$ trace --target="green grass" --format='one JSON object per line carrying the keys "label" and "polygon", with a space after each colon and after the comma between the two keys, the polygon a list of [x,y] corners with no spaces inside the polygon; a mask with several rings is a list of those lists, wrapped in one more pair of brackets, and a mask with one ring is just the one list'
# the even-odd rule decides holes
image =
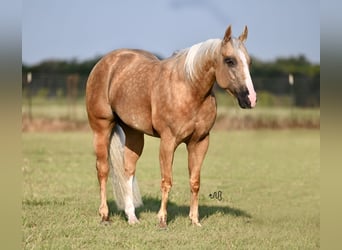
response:
{"label": "green grass", "polygon": [[[100,225],[97,211],[99,203],[98,187],[92,147],[92,137],[90,133],[23,133],[22,138],[23,161],[22,242],[23,249],[319,249],[320,213],[319,175],[320,167],[320,137],[319,130],[286,130],[278,131],[263,130],[256,131],[212,132],[208,153],[202,171],[200,198],[200,216],[202,228],[192,227],[188,218],[189,191],[186,152],[184,145],[180,146],[176,153],[173,171],[174,183],[170,196],[168,230],[158,230],[156,214],[159,208],[160,194],[159,190],[160,176],[158,158],[159,139],[146,137],[144,153],[138,164],[137,177],[145,205],[137,210],[137,214],[141,221],[139,225],[129,226],[126,221],[122,212],[116,210],[110,183],[108,186],[108,196],[111,212],[112,224],[108,226]],[[222,201],[209,199],[209,194],[217,191],[222,191]]]}
{"label": "green grass", "polygon": [[[31,107],[31,114],[33,118],[37,118],[60,119],[68,119],[72,118],[73,120],[82,121],[87,121],[87,116],[84,98],[78,98],[75,102],[71,102],[66,98],[49,98],[33,97]],[[29,102],[27,98],[22,98],[22,114],[27,115],[30,111]]]}

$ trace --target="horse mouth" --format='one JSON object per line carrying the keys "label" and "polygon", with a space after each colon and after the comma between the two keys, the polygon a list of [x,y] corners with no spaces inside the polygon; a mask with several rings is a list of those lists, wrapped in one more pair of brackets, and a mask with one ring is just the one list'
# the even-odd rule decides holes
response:
{"label": "horse mouth", "polygon": [[256,102],[256,98],[253,106],[252,104],[249,95],[249,91],[246,89],[244,89],[238,92],[239,91],[232,91],[227,88],[228,89],[225,89],[227,93],[231,94],[233,96],[238,100],[239,106],[243,109],[250,109],[254,107]]}

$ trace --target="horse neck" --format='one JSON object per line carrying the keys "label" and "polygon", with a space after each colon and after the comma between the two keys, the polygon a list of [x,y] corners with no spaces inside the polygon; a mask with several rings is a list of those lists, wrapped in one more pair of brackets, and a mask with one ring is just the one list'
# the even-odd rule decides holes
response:
{"label": "horse neck", "polygon": [[199,97],[203,97],[204,98],[208,96],[210,94],[214,84],[216,80],[215,72],[216,70],[216,52],[212,54],[207,56],[200,57],[196,62],[196,72],[194,76],[193,77],[185,76],[186,80],[192,87]]}
{"label": "horse neck", "polygon": [[210,94],[214,84],[216,80],[215,73],[215,69],[213,65],[206,65],[206,66],[201,74],[200,80],[195,80],[193,85],[196,89],[199,95],[205,97],[209,95]]}

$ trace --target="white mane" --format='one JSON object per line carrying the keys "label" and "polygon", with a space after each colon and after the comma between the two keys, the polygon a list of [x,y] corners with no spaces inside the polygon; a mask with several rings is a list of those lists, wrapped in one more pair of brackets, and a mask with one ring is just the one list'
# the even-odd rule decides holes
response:
{"label": "white mane", "polygon": [[197,71],[201,70],[201,66],[202,65],[198,64],[202,62],[203,56],[212,57],[214,54],[217,48],[220,44],[221,43],[221,39],[210,39],[206,41],[196,44],[189,48],[184,50],[184,53],[187,53],[186,56],[184,67],[186,75],[189,79],[190,80],[194,80],[199,72]]}

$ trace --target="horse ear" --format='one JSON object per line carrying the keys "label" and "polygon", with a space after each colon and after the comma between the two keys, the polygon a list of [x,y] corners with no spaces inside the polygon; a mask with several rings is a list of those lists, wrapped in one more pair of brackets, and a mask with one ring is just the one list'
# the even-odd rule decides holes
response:
{"label": "horse ear", "polygon": [[225,35],[223,39],[223,43],[226,43],[230,41],[232,33],[231,25],[230,24],[226,30]]}
{"label": "horse ear", "polygon": [[245,42],[247,39],[248,33],[248,29],[246,25],[243,32],[239,37],[239,39],[241,42]]}

